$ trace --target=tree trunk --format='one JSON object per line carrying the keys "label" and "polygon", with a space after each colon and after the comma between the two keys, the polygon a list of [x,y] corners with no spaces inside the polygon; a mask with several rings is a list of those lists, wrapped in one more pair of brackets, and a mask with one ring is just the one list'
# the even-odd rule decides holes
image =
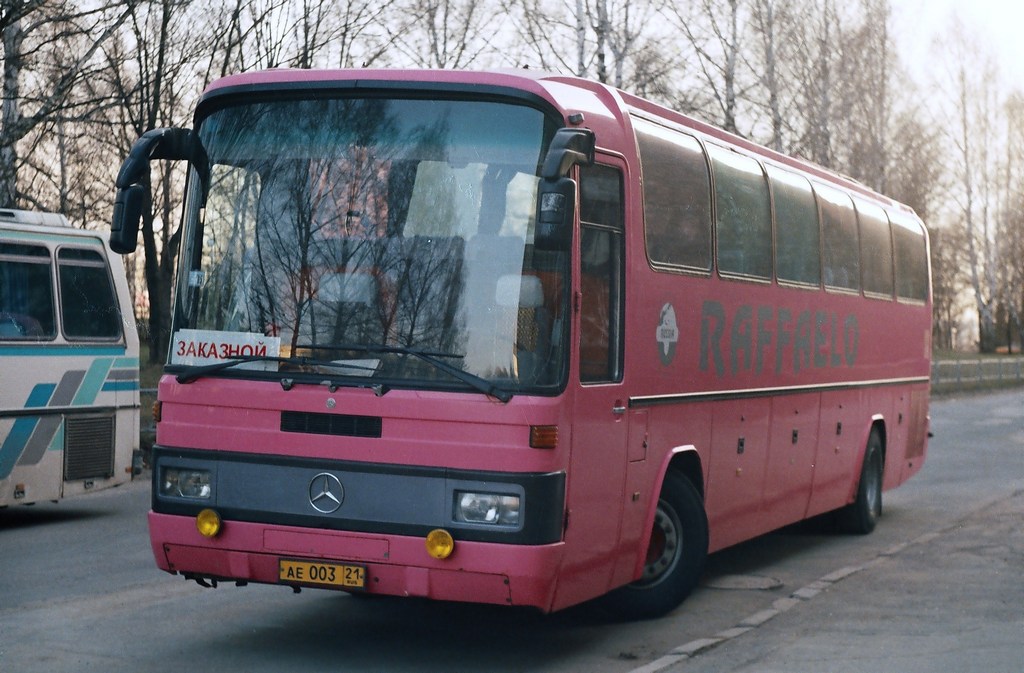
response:
{"label": "tree trunk", "polygon": [[0,151],[0,207],[17,207],[17,166],[18,160],[17,143],[21,136],[19,126],[21,122],[20,101],[20,79],[23,62],[22,57],[22,44],[24,36],[20,19],[12,22],[2,30],[2,38],[4,53],[2,92],[3,98],[0,107],[0,121],[2,125]]}

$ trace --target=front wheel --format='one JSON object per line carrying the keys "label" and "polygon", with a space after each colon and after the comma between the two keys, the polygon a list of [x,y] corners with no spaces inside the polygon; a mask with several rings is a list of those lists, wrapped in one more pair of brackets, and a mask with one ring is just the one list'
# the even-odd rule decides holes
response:
{"label": "front wheel", "polygon": [[872,430],[867,445],[855,501],[838,511],[838,521],[840,529],[845,532],[864,535],[873,532],[882,511],[883,456],[881,437],[877,431]]}
{"label": "front wheel", "polygon": [[631,619],[654,618],[665,614],[680,604],[695,587],[703,569],[708,547],[708,527],[706,515],[700,495],[689,479],[670,471],[666,476],[655,514],[654,523],[641,578],[608,594],[607,602],[611,609],[620,616]]}

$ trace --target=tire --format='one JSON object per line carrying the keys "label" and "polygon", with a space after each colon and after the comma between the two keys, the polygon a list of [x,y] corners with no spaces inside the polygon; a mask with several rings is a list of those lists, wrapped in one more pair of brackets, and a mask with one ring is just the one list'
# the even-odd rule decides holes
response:
{"label": "tire", "polygon": [[881,437],[876,430],[872,430],[868,440],[861,472],[855,501],[838,511],[838,522],[840,530],[847,533],[865,535],[873,531],[882,512],[882,504],[883,458]]}
{"label": "tire", "polygon": [[670,471],[666,476],[655,514],[655,519],[642,576],[637,580],[612,592],[606,597],[605,603],[619,618],[644,619],[662,616],[678,606],[691,592],[696,585],[702,572],[708,549],[708,524],[701,497],[691,482],[680,474]]}

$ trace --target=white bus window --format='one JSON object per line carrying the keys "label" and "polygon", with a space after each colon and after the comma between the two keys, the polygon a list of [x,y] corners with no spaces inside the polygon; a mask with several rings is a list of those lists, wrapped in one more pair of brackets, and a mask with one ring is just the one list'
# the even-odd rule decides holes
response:
{"label": "white bus window", "polygon": [[46,247],[11,243],[0,243],[0,340],[37,340],[52,339],[56,334],[54,312],[54,300],[51,277],[50,255]]}

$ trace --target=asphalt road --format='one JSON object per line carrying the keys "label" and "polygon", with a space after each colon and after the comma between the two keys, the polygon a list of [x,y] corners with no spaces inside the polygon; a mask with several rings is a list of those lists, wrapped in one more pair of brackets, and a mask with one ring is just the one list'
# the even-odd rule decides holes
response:
{"label": "asphalt road", "polygon": [[712,556],[702,585],[681,608],[661,620],[619,624],[589,605],[546,617],[524,610],[393,599],[359,599],[324,591],[307,590],[298,595],[283,587],[254,586],[205,589],[154,569],[145,523],[150,487],[145,481],[75,500],[0,511],[0,673],[196,671],[578,671],[652,673],[690,671],[965,671],[1020,672],[1024,665],[1024,390],[935,402],[931,410],[934,434],[924,470],[902,488],[886,493],[883,518],[872,536],[841,537],[820,520],[788,528]]}

